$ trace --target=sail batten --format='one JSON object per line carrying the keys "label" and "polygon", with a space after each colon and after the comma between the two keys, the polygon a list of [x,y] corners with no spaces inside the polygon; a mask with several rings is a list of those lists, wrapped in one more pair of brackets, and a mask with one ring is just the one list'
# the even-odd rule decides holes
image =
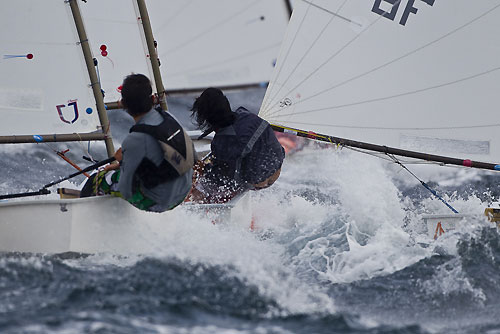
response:
{"label": "sail batten", "polygon": [[[330,0],[296,2],[280,56],[259,114],[271,123],[373,144],[389,146],[400,149],[417,148],[423,152],[446,152],[457,158],[463,158],[464,151],[482,161],[500,161],[500,127],[496,119],[500,99],[498,93],[500,74],[500,0],[487,0],[472,4],[466,0],[446,1],[430,1]],[[342,17],[362,25],[351,24]]]}

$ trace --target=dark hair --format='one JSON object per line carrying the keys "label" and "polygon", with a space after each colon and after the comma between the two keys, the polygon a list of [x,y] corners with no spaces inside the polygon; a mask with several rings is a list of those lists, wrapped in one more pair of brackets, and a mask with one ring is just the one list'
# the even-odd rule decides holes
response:
{"label": "dark hair", "polygon": [[131,74],[124,79],[121,91],[122,97],[122,103],[124,107],[130,115],[135,116],[143,114],[149,111],[153,106],[153,102],[151,97],[152,93],[151,81],[145,76],[141,74]]}
{"label": "dark hair", "polygon": [[203,92],[195,101],[192,107],[192,118],[194,118],[200,129],[204,130],[215,129],[227,126],[233,123],[236,116],[232,111],[228,100],[221,90],[216,88],[206,88]]}

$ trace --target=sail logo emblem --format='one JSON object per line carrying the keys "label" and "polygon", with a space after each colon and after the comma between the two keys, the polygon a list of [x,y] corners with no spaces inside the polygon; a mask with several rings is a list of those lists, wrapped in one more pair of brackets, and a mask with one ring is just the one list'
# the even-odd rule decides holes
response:
{"label": "sail logo emblem", "polygon": [[283,108],[288,107],[292,105],[292,100],[290,98],[286,98],[281,101],[280,102],[280,108]]}
{"label": "sail logo emblem", "polygon": [[[78,108],[76,99],[73,101],[69,101],[67,105],[63,104],[59,105],[56,106],[59,116],[60,120],[68,124],[72,124],[76,122],[79,116]],[[73,119],[70,121],[65,118],[65,114],[70,115]]]}
{"label": "sail logo emblem", "polygon": [[[373,12],[393,21],[394,21],[403,1],[404,0],[375,0],[374,5],[371,12]],[[418,5],[417,7],[415,1],[423,2],[430,6],[434,5],[435,0],[408,0],[403,12],[402,16],[399,22],[401,25],[405,26],[409,18],[410,14],[417,14],[418,10]]]}

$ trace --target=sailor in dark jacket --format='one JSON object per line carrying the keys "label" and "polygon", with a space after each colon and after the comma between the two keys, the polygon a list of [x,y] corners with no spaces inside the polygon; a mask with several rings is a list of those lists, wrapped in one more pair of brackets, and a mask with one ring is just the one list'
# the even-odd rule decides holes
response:
{"label": "sailor in dark jacket", "polygon": [[212,141],[210,162],[203,166],[202,176],[197,181],[192,192],[192,199],[207,202],[223,202],[248,189],[261,189],[266,188],[273,184],[279,176],[284,158],[284,150],[278,141],[270,125],[266,121],[242,107],[232,111],[228,100],[220,90],[215,88],[208,88],[197,98],[192,108],[192,115],[201,129],[207,134],[213,131],[216,133]]}

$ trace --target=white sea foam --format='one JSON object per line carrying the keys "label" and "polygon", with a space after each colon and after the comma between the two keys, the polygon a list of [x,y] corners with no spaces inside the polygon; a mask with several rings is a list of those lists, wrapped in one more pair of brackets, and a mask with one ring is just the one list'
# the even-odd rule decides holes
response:
{"label": "white sea foam", "polygon": [[[320,196],[330,197],[331,201],[320,203],[316,200],[307,201],[303,198],[291,197],[288,203],[280,203],[280,210],[266,216],[274,220],[296,230],[291,245],[301,245],[290,260],[300,272],[312,270],[319,274],[320,278],[334,283],[354,281],[392,273],[414,263],[428,255],[429,251],[410,243],[410,236],[402,229],[405,219],[405,212],[399,192],[391,181],[391,177],[387,174],[384,164],[377,159],[345,151],[336,154],[331,150],[310,150],[293,157],[292,171],[285,171],[280,182],[284,184],[283,188],[312,188],[318,190]],[[261,208],[270,213],[271,201],[270,195],[262,200]],[[264,226],[268,227],[272,224],[267,221]],[[315,166],[312,174],[310,166]],[[308,169],[299,169],[308,166]]]}
{"label": "white sea foam", "polygon": [[[427,199],[420,203],[423,208],[414,208],[409,200],[403,198],[396,185],[394,171],[385,161],[354,152],[316,149],[309,148],[285,160],[281,177],[273,187],[253,194],[253,208],[256,230],[251,232],[247,223],[233,225],[213,224],[213,217],[191,212],[182,207],[176,208],[172,219],[166,222],[161,215],[144,215],[138,210],[127,218],[139,224],[144,223],[137,234],[123,236],[123,242],[132,252],[126,257],[107,254],[98,254],[85,259],[67,260],[68,265],[83,267],[89,270],[100,270],[110,265],[132,266],[146,256],[167,260],[174,258],[181,261],[231,268],[229,273],[258,288],[261,294],[275,300],[285,312],[294,314],[307,313],[336,313],[336,306],[323,289],[330,284],[350,282],[391,274],[434,254],[435,246],[422,247],[414,240],[419,238],[429,241],[424,230],[421,235],[414,235],[418,229],[407,227],[420,224],[423,211],[438,213],[448,210],[440,201]],[[446,198],[463,213],[477,212],[484,205],[476,196],[466,199]],[[456,242],[461,237],[457,234],[449,234],[435,243],[449,254],[456,252]],[[462,232],[467,233],[471,227],[470,223]],[[134,254],[133,249],[140,250],[141,255]]]}
{"label": "white sea foam", "polygon": [[[261,293],[274,299],[289,313],[335,312],[334,302],[323,292],[324,284],[310,284],[314,281],[336,283],[351,282],[391,274],[434,254],[435,246],[421,247],[406,225],[421,224],[421,213],[412,211],[410,205],[393,183],[394,177],[386,162],[354,152],[313,149],[308,149],[286,159],[281,177],[272,188],[253,194],[253,208],[256,231],[251,232],[247,224],[225,225],[213,224],[213,217],[196,214],[182,208],[175,209],[176,215],[172,221],[162,221],[161,215],[149,215],[141,233],[134,236],[137,248],[148,246],[145,255],[163,259],[175,258],[182,261],[235,268],[233,274],[258,287]],[[106,266],[115,263],[126,266],[134,264],[143,257],[115,257],[103,254],[88,259],[86,265]],[[449,199],[452,204],[464,212],[475,212],[483,205],[477,197]],[[450,254],[456,252],[457,234],[449,234],[435,244]],[[446,209],[441,202],[429,199],[422,202],[425,210],[437,212]],[[144,216],[130,217],[140,223]],[[421,239],[431,242],[426,235],[421,235]]]}

